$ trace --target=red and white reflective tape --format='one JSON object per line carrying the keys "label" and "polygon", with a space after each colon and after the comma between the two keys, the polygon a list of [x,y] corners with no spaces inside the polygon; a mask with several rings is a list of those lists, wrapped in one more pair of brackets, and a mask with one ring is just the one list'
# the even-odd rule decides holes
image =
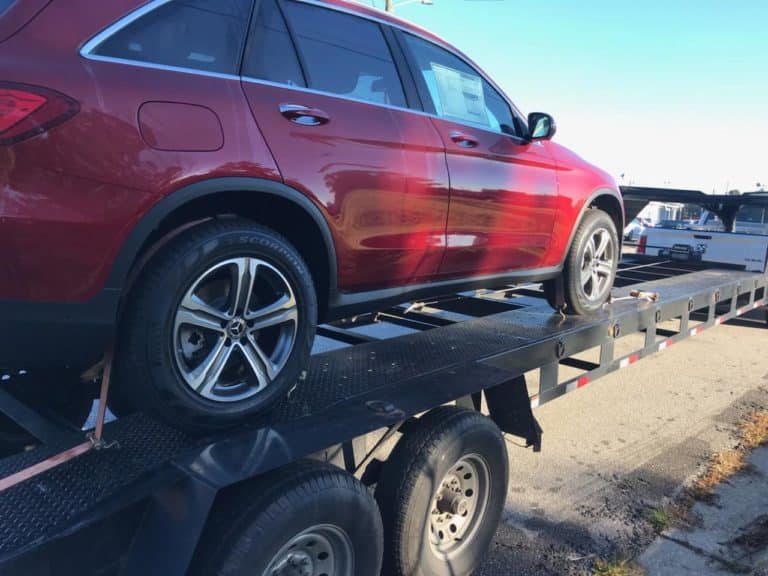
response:
{"label": "red and white reflective tape", "polygon": [[723,317],[721,316],[719,316],[715,318],[714,324],[717,325],[721,325],[724,321]]}
{"label": "red and white reflective tape", "polygon": [[537,408],[540,404],[540,400],[538,395],[535,395],[530,398],[531,408],[533,409]]}
{"label": "red and white reflective tape", "polygon": [[625,368],[634,363],[638,360],[638,358],[637,354],[631,354],[631,355],[620,360],[619,364],[619,368],[621,369]]}
{"label": "red and white reflective tape", "polygon": [[695,327],[690,330],[690,336],[695,336],[699,334],[704,330],[704,325],[700,325]]}
{"label": "red and white reflective tape", "polygon": [[738,309],[736,315],[738,316],[742,315],[747,312],[757,308],[763,305],[759,302],[755,302],[755,303],[750,304]]}
{"label": "red and white reflective tape", "polygon": [[658,351],[662,351],[672,346],[673,343],[672,339],[668,339],[663,341],[658,345]]}

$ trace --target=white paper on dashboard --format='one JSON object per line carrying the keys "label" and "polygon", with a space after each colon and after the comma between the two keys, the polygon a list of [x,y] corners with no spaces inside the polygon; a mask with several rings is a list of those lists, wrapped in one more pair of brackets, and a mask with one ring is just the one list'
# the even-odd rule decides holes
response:
{"label": "white paper on dashboard", "polygon": [[487,125],[489,123],[487,118],[482,81],[479,77],[472,75],[435,63],[430,63],[436,82],[442,107],[443,115],[457,118],[468,121]]}

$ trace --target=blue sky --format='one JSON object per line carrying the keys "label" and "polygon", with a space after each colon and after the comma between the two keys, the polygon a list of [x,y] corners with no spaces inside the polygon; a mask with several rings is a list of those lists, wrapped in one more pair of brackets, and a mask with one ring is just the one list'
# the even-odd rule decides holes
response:
{"label": "blue sky", "polygon": [[[555,115],[559,129],[556,139],[602,167],[629,183],[694,188],[722,193],[727,188],[754,189],[756,182],[768,183],[768,0],[586,0],[434,0],[432,7],[414,3],[397,7],[396,14],[432,30],[465,51],[496,80],[523,112],[541,110]],[[383,7],[383,0],[375,0],[377,7]]]}

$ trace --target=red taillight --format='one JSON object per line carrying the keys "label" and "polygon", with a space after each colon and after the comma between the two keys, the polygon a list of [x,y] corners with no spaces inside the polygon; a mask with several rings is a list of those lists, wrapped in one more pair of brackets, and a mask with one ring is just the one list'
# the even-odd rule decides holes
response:
{"label": "red taillight", "polygon": [[58,92],[40,87],[21,84],[0,82],[0,145],[12,144],[39,134],[63,122],[77,113],[79,109],[77,102]]}
{"label": "red taillight", "polygon": [[19,90],[7,89],[0,89],[0,133],[4,132],[33,113],[46,103],[46,98],[36,94]]}
{"label": "red taillight", "polygon": [[636,251],[637,254],[644,254],[646,253],[647,241],[647,236],[643,233],[640,237],[638,243]]}

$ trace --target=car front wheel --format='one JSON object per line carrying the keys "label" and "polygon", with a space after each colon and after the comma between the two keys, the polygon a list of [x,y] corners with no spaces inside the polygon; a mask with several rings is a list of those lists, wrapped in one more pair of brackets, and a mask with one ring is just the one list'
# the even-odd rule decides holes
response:
{"label": "car front wheel", "polygon": [[[582,315],[597,311],[609,298],[613,286],[620,257],[620,246],[615,224],[608,214],[598,209],[590,209],[580,223],[565,261],[562,278],[566,313]],[[551,306],[556,307],[555,296],[555,280],[545,282],[544,291]]]}
{"label": "car front wheel", "polygon": [[291,244],[272,230],[244,220],[211,220],[184,232],[166,244],[146,268],[131,295],[118,342],[116,376],[118,392],[138,408],[152,412],[172,424],[195,432],[232,426],[269,407],[295,383],[307,363],[316,326],[317,305],[315,291],[308,268]]}

